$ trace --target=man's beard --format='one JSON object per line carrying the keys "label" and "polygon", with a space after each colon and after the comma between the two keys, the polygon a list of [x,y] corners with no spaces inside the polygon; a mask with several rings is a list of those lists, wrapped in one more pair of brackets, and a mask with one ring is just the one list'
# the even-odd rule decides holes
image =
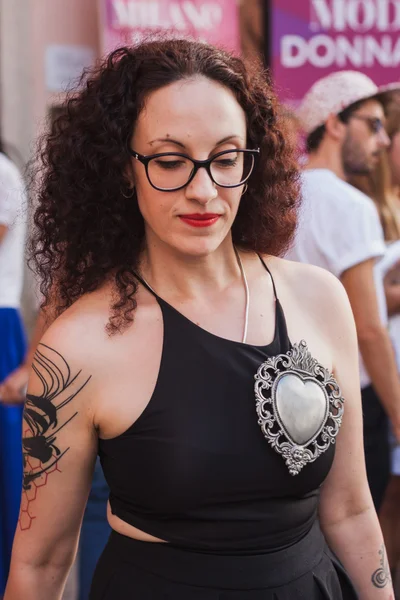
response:
{"label": "man's beard", "polygon": [[355,175],[369,175],[373,170],[373,166],[369,164],[367,156],[360,144],[352,139],[351,135],[347,135],[344,141],[342,149],[342,161],[345,174],[349,177]]}

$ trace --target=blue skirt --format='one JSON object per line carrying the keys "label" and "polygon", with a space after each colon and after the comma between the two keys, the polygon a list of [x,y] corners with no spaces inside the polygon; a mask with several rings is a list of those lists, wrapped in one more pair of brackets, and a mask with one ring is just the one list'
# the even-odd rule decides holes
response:
{"label": "blue skirt", "polygon": [[[9,567],[13,537],[18,519],[22,484],[22,447],[21,438],[23,405],[10,406],[0,403],[0,596],[3,594]],[[0,308],[0,383],[4,380],[12,371],[22,364],[26,351],[26,340],[23,326],[19,310],[12,308]]]}

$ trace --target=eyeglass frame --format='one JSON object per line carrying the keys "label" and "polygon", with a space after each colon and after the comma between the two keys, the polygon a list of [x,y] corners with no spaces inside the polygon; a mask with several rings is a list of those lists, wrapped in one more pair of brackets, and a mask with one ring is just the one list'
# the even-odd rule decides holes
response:
{"label": "eyeglass frame", "polygon": [[378,117],[372,117],[365,115],[351,114],[348,118],[349,120],[354,118],[365,122],[369,125],[371,132],[375,135],[379,134],[383,130],[385,129],[385,123]]}
{"label": "eyeglass frame", "polygon": [[[246,183],[252,174],[257,156],[260,154],[260,148],[252,149],[232,149],[219,152],[208,159],[204,160],[197,160],[183,153],[175,152],[158,153],[151,155],[143,155],[138,153],[128,146],[128,153],[144,165],[147,178],[151,186],[158,191],[169,192],[179,191],[189,185],[194,178],[200,168],[205,168],[212,182],[219,187],[231,189],[242,186]],[[166,156],[178,156],[190,160],[194,166],[193,170],[187,182],[183,185],[176,188],[160,188],[153,184],[149,176],[148,169],[149,162],[156,158],[163,157]],[[230,185],[225,185],[217,183],[214,179],[211,170],[211,163],[220,156],[231,152],[239,152],[245,154],[251,154],[253,157],[253,163],[252,168],[248,176],[243,181],[238,184]]]}

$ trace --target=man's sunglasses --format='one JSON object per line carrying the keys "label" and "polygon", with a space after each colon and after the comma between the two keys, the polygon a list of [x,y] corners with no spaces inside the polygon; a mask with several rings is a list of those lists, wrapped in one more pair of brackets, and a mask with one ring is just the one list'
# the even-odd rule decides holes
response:
{"label": "man's sunglasses", "polygon": [[353,119],[357,119],[363,121],[367,123],[372,133],[377,134],[385,128],[385,124],[384,123],[380,118],[374,117],[365,116],[363,115],[353,114],[348,118]]}

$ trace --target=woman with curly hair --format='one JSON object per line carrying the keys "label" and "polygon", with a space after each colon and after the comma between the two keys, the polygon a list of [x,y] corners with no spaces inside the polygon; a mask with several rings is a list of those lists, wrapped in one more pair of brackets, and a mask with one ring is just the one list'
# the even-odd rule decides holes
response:
{"label": "woman with curly hair", "polygon": [[24,450],[24,493],[5,600],[54,600],[60,597],[68,569],[73,559],[95,459],[98,452],[110,490],[108,518],[113,531],[98,564],[92,585],[91,600],[126,599],[282,600],[351,599],[389,599],[391,591],[381,534],[365,476],[355,330],[346,296],[337,280],[322,270],[281,259],[294,234],[299,196],[298,172],[294,156],[282,132],[281,113],[264,73],[230,54],[203,43],[167,38],[113,51],[68,101],[66,114],[57,121],[43,148],[33,246],[45,300],[59,315],[44,335],[34,358],[25,409]]}

